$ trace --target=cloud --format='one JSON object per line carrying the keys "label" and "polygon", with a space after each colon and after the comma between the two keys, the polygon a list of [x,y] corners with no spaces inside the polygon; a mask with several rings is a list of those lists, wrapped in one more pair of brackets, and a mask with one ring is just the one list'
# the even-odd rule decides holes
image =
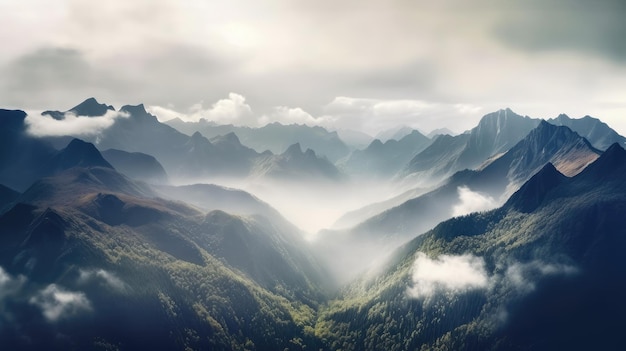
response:
{"label": "cloud", "polygon": [[622,39],[624,2],[619,0],[563,0],[495,2],[483,0],[431,2],[419,1],[317,1],[313,4],[285,0],[216,2],[196,0],[129,1],[84,2],[72,0],[51,4],[43,0],[0,1],[0,20],[8,30],[0,33],[4,50],[0,62],[0,93],[5,107],[40,110],[76,104],[76,96],[95,96],[114,105],[143,102],[147,105],[167,107],[170,102],[183,112],[199,100],[216,101],[233,90],[244,94],[260,116],[273,113],[274,106],[299,107],[316,118],[328,114],[322,106],[340,96],[399,102],[416,101],[435,102],[443,107],[420,115],[412,114],[376,117],[372,111],[360,118],[357,111],[344,112],[340,128],[355,125],[372,134],[403,123],[426,131],[445,126],[458,133],[474,125],[480,116],[477,112],[455,113],[454,105],[468,103],[481,107],[482,114],[508,106],[531,116],[552,117],[562,112],[578,116],[588,114],[615,120],[615,127],[626,130],[624,96],[626,61],[626,44]]}
{"label": "cloud", "polygon": [[194,104],[185,112],[179,112],[175,111],[173,106],[166,107],[158,106],[150,106],[146,109],[161,121],[165,121],[176,118],[189,122],[197,122],[201,120],[213,121],[217,124],[232,124],[240,126],[259,127],[270,123],[277,122],[284,124],[303,124],[311,126],[333,126],[334,119],[330,116],[315,117],[303,109],[299,107],[278,106],[273,108],[271,112],[258,117],[254,114],[251,106],[246,102],[246,98],[243,95],[235,93],[230,93],[228,98],[222,99],[211,105],[211,107],[205,109],[202,102]]}
{"label": "cloud", "polygon": [[78,137],[83,136],[97,135],[114,124],[115,120],[119,118],[125,118],[129,116],[128,113],[109,110],[105,115],[96,117],[82,116],[78,116],[70,112],[65,113],[62,120],[55,119],[48,115],[29,114],[25,120],[27,127],[27,132],[32,135],[37,137],[52,136],[62,136],[69,135]]}
{"label": "cloud", "polygon": [[558,276],[570,276],[578,274],[580,270],[571,264],[544,261],[539,259],[531,260],[526,262],[514,261],[498,265],[493,273],[489,273],[486,268],[484,259],[471,254],[457,255],[442,255],[432,259],[422,252],[418,252],[411,271],[411,281],[406,291],[408,297],[428,300],[438,294],[449,297],[474,290],[483,290],[504,296],[501,305],[495,306],[495,320],[499,323],[504,323],[508,317],[507,305],[511,302],[519,299],[535,291],[537,287],[537,283],[546,278]]}
{"label": "cloud", "polygon": [[310,126],[316,126],[320,125],[325,126],[333,126],[334,119],[330,116],[314,117],[309,113],[298,107],[294,108],[283,106],[279,106],[274,108],[273,112],[271,114],[263,115],[258,121],[259,125],[264,125],[275,122],[278,122],[282,124],[304,124]]}
{"label": "cloud", "polygon": [[214,103],[208,108],[203,108],[203,102],[196,103],[183,113],[175,111],[173,107],[151,106],[146,107],[149,112],[157,116],[160,121],[166,121],[175,118],[179,118],[187,122],[197,122],[203,119],[220,124],[248,125],[255,126],[257,123],[253,115],[252,108],[246,102],[246,98],[242,95],[230,92],[227,98],[221,99]]}
{"label": "cloud", "polygon": [[475,212],[486,211],[496,208],[498,205],[497,201],[490,196],[475,192],[464,186],[461,186],[457,188],[459,196],[459,203],[453,206],[452,211],[452,216],[460,216]]}
{"label": "cloud", "polygon": [[461,132],[474,126],[477,121],[477,116],[482,107],[470,104],[456,103],[445,103],[422,100],[406,99],[370,99],[341,96],[335,98],[324,107],[324,112],[332,117],[336,129],[354,129],[364,131],[371,134],[375,134],[390,127],[402,125],[425,131],[429,131],[438,128],[446,127],[456,132]]}
{"label": "cloud", "polygon": [[82,268],[79,272],[78,284],[85,284],[89,282],[89,281],[98,280],[108,287],[114,290],[121,292],[125,291],[127,289],[127,285],[118,277],[113,273],[107,271],[103,269],[93,270],[82,270]]}
{"label": "cloud", "polygon": [[92,309],[90,301],[87,298],[83,292],[71,292],[63,289],[55,284],[50,284],[36,295],[30,298],[29,302],[32,304],[37,306],[41,309],[44,316],[49,322],[55,322],[62,318],[78,314],[79,313],[89,311]]}
{"label": "cloud", "polygon": [[489,278],[485,269],[485,264],[483,259],[469,254],[458,256],[442,255],[437,258],[432,259],[423,253],[419,252],[412,268],[412,286],[408,288],[407,293],[410,297],[419,298],[428,298],[439,292],[450,293],[461,293],[477,289],[487,289],[489,282]]}
{"label": "cloud", "polygon": [[526,263],[521,263],[517,262],[508,266],[504,275],[504,281],[512,286],[519,293],[525,294],[534,291],[536,287],[536,282],[542,278],[547,276],[562,275],[572,275],[577,273],[580,271],[575,267],[570,265],[555,263],[548,263],[538,260],[534,260]]}
{"label": "cloud", "polygon": [[[323,108],[323,113],[315,115],[300,107],[293,107],[281,105],[273,107],[270,112],[257,117],[244,96],[236,93],[230,93],[228,98],[219,100],[210,107],[205,109],[202,102],[194,104],[185,112],[176,111],[174,106],[165,107],[156,105],[147,107],[148,111],[156,116],[161,122],[180,117],[183,121],[196,122],[204,119],[220,124],[230,124],[253,127],[258,127],[275,122],[283,124],[304,124],[310,126],[321,126],[331,130],[344,129],[358,130],[373,134],[390,127],[404,125],[423,130],[430,130],[445,127],[461,132],[463,127],[468,129],[474,125],[476,121],[475,117],[483,107],[469,104],[451,104],[437,103],[421,100],[369,99],[340,96],[335,98]],[[465,118],[465,123],[459,123],[458,118]]]}
{"label": "cloud", "polygon": [[622,0],[602,0],[591,3],[583,0],[548,0],[541,3],[531,1],[518,4],[518,11],[506,12],[494,26],[493,31],[494,36],[504,44],[526,51],[534,52],[567,51],[602,57],[620,63],[626,62],[626,44],[623,39],[623,34],[626,30],[626,24],[623,20],[623,16],[626,11],[626,6]]}

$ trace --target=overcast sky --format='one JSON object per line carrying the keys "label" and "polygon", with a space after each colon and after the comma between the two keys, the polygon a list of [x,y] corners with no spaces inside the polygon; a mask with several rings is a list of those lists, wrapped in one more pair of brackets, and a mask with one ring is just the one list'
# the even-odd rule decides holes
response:
{"label": "overcast sky", "polygon": [[507,106],[526,116],[549,118],[565,113],[572,117],[596,116],[626,136],[626,0],[445,0],[441,1],[405,0],[246,0],[211,1],[207,0],[0,0],[0,42],[3,51],[0,57],[0,106],[6,108],[66,110],[90,96],[113,106],[143,103],[161,119],[179,116],[189,119],[208,118],[221,122],[256,125],[273,121],[303,123],[363,130],[370,133],[401,124],[427,131],[443,126],[457,132],[473,127],[482,115]]}

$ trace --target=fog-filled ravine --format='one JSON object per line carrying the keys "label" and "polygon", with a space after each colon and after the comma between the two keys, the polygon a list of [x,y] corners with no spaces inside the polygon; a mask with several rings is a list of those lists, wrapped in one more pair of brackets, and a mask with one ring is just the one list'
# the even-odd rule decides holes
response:
{"label": "fog-filled ravine", "polygon": [[444,128],[425,132],[402,126],[370,136],[360,131],[275,123],[255,128],[208,122],[162,121],[140,104],[115,107],[91,98],[67,110],[30,113],[19,110],[0,110],[0,344],[15,350],[130,350],[140,348],[194,350],[400,350],[619,349],[626,317],[626,263],[622,254],[626,248],[626,139],[596,117],[532,118],[506,108],[485,114],[474,127],[457,135]]}

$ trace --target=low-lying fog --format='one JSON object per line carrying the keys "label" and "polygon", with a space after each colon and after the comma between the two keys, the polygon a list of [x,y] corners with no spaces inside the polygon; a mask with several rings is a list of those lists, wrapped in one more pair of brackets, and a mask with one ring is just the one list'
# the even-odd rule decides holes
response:
{"label": "low-lying fog", "polygon": [[252,194],[276,209],[288,220],[307,233],[308,239],[312,239],[319,230],[329,228],[344,214],[370,204],[386,200],[401,193],[402,189],[395,187],[389,182],[354,182],[332,183],[315,183],[308,180],[300,182],[269,180],[248,180],[226,179],[219,179],[195,180],[191,182],[187,180],[173,180],[172,183],[176,185],[185,185],[197,183],[215,184],[231,188],[240,189]]}

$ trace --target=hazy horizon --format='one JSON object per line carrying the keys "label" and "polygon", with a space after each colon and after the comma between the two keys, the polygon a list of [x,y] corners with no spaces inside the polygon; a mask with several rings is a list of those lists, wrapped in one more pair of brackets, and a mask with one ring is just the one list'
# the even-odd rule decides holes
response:
{"label": "hazy horizon", "polygon": [[446,127],[458,133],[470,128],[486,113],[508,107],[521,114],[537,118],[553,118],[562,112],[574,118],[590,115],[601,119],[622,134],[626,134],[626,103],[626,49],[622,40],[626,27],[623,22],[624,3],[616,0],[586,1],[512,1],[505,4],[479,0],[466,1],[452,0],[440,3],[393,1],[295,2],[280,0],[259,3],[240,0],[227,3],[162,1],[106,2],[26,0],[0,3],[0,17],[7,29],[0,37],[5,55],[0,59],[2,107],[34,110],[71,108],[79,99],[93,96],[113,106],[142,103],[162,119],[176,115],[195,121],[201,116],[222,123],[256,126],[274,121],[354,129],[372,133],[402,124],[425,131]]}

